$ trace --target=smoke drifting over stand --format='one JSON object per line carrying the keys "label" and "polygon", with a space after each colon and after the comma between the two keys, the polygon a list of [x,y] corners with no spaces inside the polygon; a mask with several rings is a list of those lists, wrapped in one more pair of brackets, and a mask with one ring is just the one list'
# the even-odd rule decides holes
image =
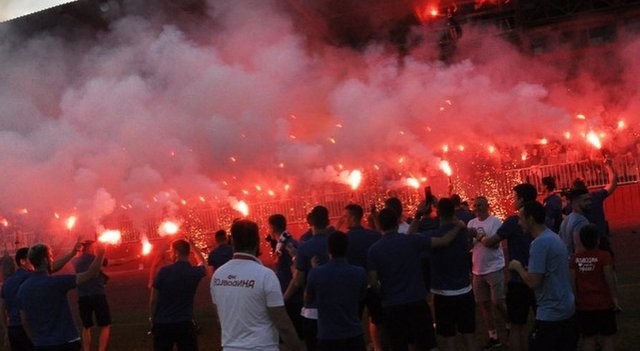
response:
{"label": "smoke drifting over stand", "polygon": [[[132,1],[124,16],[99,33],[79,26],[71,36],[56,28],[25,37],[8,23],[0,27],[0,185],[0,214],[10,221],[25,221],[23,210],[27,208],[29,217],[78,214],[80,222],[92,227],[121,206],[134,218],[160,212],[183,201],[197,201],[200,197],[226,205],[253,195],[281,198],[330,182],[349,187],[349,175],[355,170],[395,187],[404,178],[420,179],[439,174],[438,163],[452,154],[459,161],[496,157],[506,149],[524,150],[525,144],[537,144],[543,139],[588,148],[580,134],[592,130],[607,134],[602,143],[621,153],[637,147],[634,135],[618,133],[617,124],[622,119],[628,131],[638,128],[640,73],[640,40],[622,37],[608,56],[573,61],[569,67],[555,66],[520,53],[486,28],[467,28],[451,63],[425,58],[436,56],[437,46],[426,40],[403,57],[388,43],[377,41],[357,49],[336,46],[318,36],[317,28],[304,28],[304,21],[284,2],[272,0],[234,1],[209,1],[203,13],[176,13]],[[565,132],[576,136],[567,141]]]}

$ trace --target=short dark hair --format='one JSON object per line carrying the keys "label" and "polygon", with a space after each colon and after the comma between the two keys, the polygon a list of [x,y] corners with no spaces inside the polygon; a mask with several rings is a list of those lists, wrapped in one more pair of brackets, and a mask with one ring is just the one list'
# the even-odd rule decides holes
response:
{"label": "short dark hair", "polygon": [[513,189],[513,190],[516,194],[517,198],[521,198],[524,202],[535,201],[537,197],[537,190],[532,184],[528,183],[523,183],[516,185]]}
{"label": "short dark hair", "polygon": [[231,229],[232,242],[234,251],[244,251],[257,250],[260,242],[259,231],[258,225],[254,222],[249,220],[239,220],[232,224]]}
{"label": "short dark hair", "polygon": [[28,259],[32,265],[36,268],[41,267],[44,261],[48,256],[50,252],[50,247],[45,244],[39,243],[31,246],[28,251]]}
{"label": "short dark hair", "polygon": [[396,197],[391,197],[387,199],[386,199],[384,203],[384,207],[387,208],[391,209],[397,213],[398,218],[402,215],[403,211],[403,208],[402,203],[400,199]]}
{"label": "short dark hair", "polygon": [[364,212],[362,207],[360,205],[354,204],[350,204],[345,207],[345,210],[349,212],[350,215],[354,217],[357,221],[361,221],[363,217]]}
{"label": "short dark hair", "polygon": [[17,250],[15,256],[15,261],[18,266],[20,266],[20,261],[28,259],[28,255],[29,249],[28,247],[24,247]]}
{"label": "short dark hair", "polygon": [[329,253],[334,257],[345,257],[348,251],[349,241],[347,235],[339,231],[335,231],[329,235],[327,241]]}
{"label": "short dark hair", "polygon": [[310,222],[313,227],[322,229],[326,228],[329,224],[329,214],[327,208],[319,205],[314,207],[310,213]]}
{"label": "short dark hair", "polygon": [[439,217],[446,218],[452,218],[455,214],[455,209],[454,202],[452,199],[446,198],[442,198],[438,201],[437,206],[437,213]]}
{"label": "short dark hair", "polygon": [[285,216],[281,214],[273,214],[268,218],[268,222],[273,228],[275,230],[279,232],[282,232],[286,230],[287,222]]}
{"label": "short dark hair", "polygon": [[586,188],[582,188],[578,187],[578,188],[571,189],[568,194],[568,199],[572,201],[583,195],[589,194],[588,190]]}
{"label": "short dark hair", "polygon": [[583,246],[587,249],[595,249],[598,245],[598,227],[594,224],[590,224],[581,228],[579,235]]}
{"label": "short dark hair", "polygon": [[182,257],[189,256],[190,252],[190,245],[186,240],[180,239],[176,239],[178,240],[173,241],[171,245],[172,249],[180,256]]}
{"label": "short dark hair", "polygon": [[536,224],[544,224],[545,222],[546,213],[545,209],[543,205],[537,201],[529,201],[524,204],[522,211],[525,218],[532,217]]}
{"label": "short dark hair", "polygon": [[228,240],[226,231],[221,229],[215,232],[214,236],[217,241],[222,240]]}
{"label": "short dark hair", "polygon": [[575,189],[583,189],[588,191],[588,188],[586,184],[583,179],[579,178],[577,178],[573,181],[572,186],[572,188]]}
{"label": "short dark hair", "polygon": [[555,178],[551,176],[547,176],[542,178],[542,183],[548,191],[553,191],[556,189],[556,185]]}
{"label": "short dark hair", "polygon": [[387,231],[397,227],[398,225],[398,220],[399,216],[397,212],[392,209],[384,207],[379,213],[378,216],[378,220],[382,231]]}
{"label": "short dark hair", "polygon": [[458,207],[460,206],[462,202],[461,197],[457,194],[452,194],[450,197],[450,201],[453,203],[454,207]]}

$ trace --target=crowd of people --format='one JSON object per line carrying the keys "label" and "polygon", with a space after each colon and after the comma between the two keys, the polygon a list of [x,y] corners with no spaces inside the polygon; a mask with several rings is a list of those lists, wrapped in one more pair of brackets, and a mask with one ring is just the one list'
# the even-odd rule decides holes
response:
{"label": "crowd of people", "polygon": [[[541,195],[532,184],[522,183],[513,188],[514,214],[502,220],[492,215],[489,200],[481,194],[472,199],[473,213],[464,207],[462,199],[455,194],[438,200],[430,196],[408,215],[399,199],[391,196],[380,210],[372,208],[367,219],[361,205],[349,204],[338,221],[332,225],[327,207],[318,205],[308,215],[309,231],[297,239],[287,228],[287,218],[280,213],[269,216],[267,240],[276,259],[274,268],[265,266],[260,260],[261,237],[257,223],[241,218],[231,225],[229,238],[224,231],[215,232],[215,247],[206,258],[188,239],[171,241],[167,256],[159,257],[150,272],[149,318],[154,350],[198,350],[197,325],[194,319],[194,297],[201,280],[210,275],[210,291],[216,323],[221,332],[221,345],[224,351],[255,350],[361,351],[371,350],[455,350],[458,337],[466,350],[491,349],[507,344],[510,350],[568,351],[573,350],[613,350],[618,305],[614,265],[602,203],[616,188],[616,174],[607,162],[611,182],[604,189],[591,192],[577,180],[564,194],[571,212],[564,210],[552,176],[544,179],[545,190]],[[77,242],[72,251],[54,262],[52,249],[43,243],[20,249],[14,255],[18,270],[4,281],[1,292],[4,329],[12,350],[90,350],[94,318],[100,329],[99,350],[108,349],[111,319],[104,287],[108,277],[100,269],[107,264],[101,243]],[[76,330],[66,293],[76,287],[83,331]],[[476,304],[487,333],[487,342],[478,346],[476,335]],[[77,274],[52,274],[71,261]]]}

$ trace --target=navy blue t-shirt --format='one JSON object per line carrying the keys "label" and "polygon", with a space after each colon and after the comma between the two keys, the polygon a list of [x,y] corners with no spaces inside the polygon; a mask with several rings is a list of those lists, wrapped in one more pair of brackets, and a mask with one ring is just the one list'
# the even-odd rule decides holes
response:
{"label": "navy blue t-shirt", "polygon": [[208,257],[208,265],[214,267],[214,269],[217,269],[231,259],[233,255],[233,248],[229,243],[224,243],[219,245],[211,251]]}
{"label": "navy blue t-shirt", "polygon": [[349,244],[348,248],[347,259],[350,264],[362,267],[366,270],[367,266],[367,256],[369,248],[383,236],[380,233],[372,230],[367,229],[361,226],[357,226],[349,229],[346,234],[348,238]]}
{"label": "navy blue t-shirt", "polygon": [[371,246],[368,255],[368,270],[377,272],[381,284],[382,298],[382,305],[386,307],[396,305],[407,304],[424,300],[427,294],[420,266],[420,254],[430,248],[431,241],[429,237],[420,234],[410,235],[395,233],[388,233],[383,235],[381,239]]}
{"label": "navy blue t-shirt", "polygon": [[608,235],[608,230],[604,210],[604,202],[609,194],[606,189],[601,189],[590,193],[591,199],[592,201],[591,210],[586,216],[590,223],[594,224],[597,226],[600,237]]}
{"label": "navy blue t-shirt", "polygon": [[331,259],[327,264],[315,268],[310,271],[306,288],[313,296],[318,309],[318,330],[317,339],[330,340],[353,338],[363,334],[359,307],[365,296],[367,284],[366,272],[364,268],[350,264],[344,259]]}
{"label": "navy blue t-shirt", "polygon": [[309,230],[302,234],[299,240],[300,244],[309,240],[313,237],[313,233],[311,229],[309,229]]}
{"label": "navy blue t-shirt", "polygon": [[[521,226],[518,223],[518,215],[512,215],[505,220],[502,225],[497,231],[497,235],[503,240],[507,240],[509,260],[517,260],[523,264],[523,266],[528,264],[529,260],[529,251],[531,242],[533,238],[529,233],[524,233]],[[510,281],[515,282],[523,282],[519,274],[515,272],[511,272],[510,277]]]}
{"label": "navy blue t-shirt", "polygon": [[[312,257],[318,257],[320,265],[327,263],[329,261],[327,239],[327,234],[323,233],[317,233],[305,242],[302,242],[297,252],[295,266],[297,270],[308,274],[312,267],[311,263]],[[315,302],[306,305],[306,307],[315,308]]]}
{"label": "navy blue t-shirt", "polygon": [[545,212],[546,212],[545,218],[545,222],[546,226],[558,234],[560,227],[562,220],[562,201],[560,197],[556,194],[552,194],[544,199]]}
{"label": "navy blue t-shirt", "polygon": [[278,254],[278,258],[276,263],[275,272],[280,284],[282,291],[285,292],[291,281],[293,276],[291,268],[293,264],[293,259],[286,247],[291,244],[294,247],[298,247],[298,243],[289,235],[285,236],[287,237],[283,237],[278,241],[281,246]]}
{"label": "navy blue t-shirt", "polygon": [[154,322],[155,323],[175,323],[193,321],[193,311],[194,297],[199,283],[206,274],[206,270],[204,266],[192,266],[189,262],[179,261],[178,262],[161,268],[154,279],[153,287],[159,291]]}
{"label": "navy blue t-shirt", "polygon": [[455,217],[462,221],[466,224],[472,219],[476,217],[474,213],[470,211],[462,209],[457,209],[459,210],[455,210]]}
{"label": "navy blue t-shirt", "polygon": [[[106,276],[101,270],[98,275],[85,283],[82,284],[77,287],[78,292],[78,296],[82,296],[105,295],[105,290]],[[94,260],[96,256],[88,253],[83,253],[83,254],[75,258],[71,262],[76,273],[86,272]],[[107,265],[106,259],[104,259],[103,266]]]}
{"label": "navy blue t-shirt", "polygon": [[[431,290],[460,290],[470,286],[471,283],[470,278],[471,270],[469,258],[468,235],[468,230],[465,228],[460,230],[454,240],[448,246],[431,250]],[[441,237],[451,230],[455,227],[455,223],[445,223],[435,230],[429,231],[426,235],[430,237]]]}
{"label": "navy blue t-shirt", "polygon": [[21,285],[18,291],[19,307],[26,315],[33,337],[32,343],[36,346],[46,346],[61,345],[80,339],[69,307],[67,294],[69,290],[76,288],[76,275],[50,275],[46,272],[37,271],[30,274],[29,278]]}
{"label": "navy blue t-shirt", "polygon": [[0,294],[5,303],[6,308],[9,320],[8,321],[8,326],[18,326],[22,325],[19,312],[18,290],[24,281],[29,278],[31,272],[24,269],[20,268],[14,274],[7,278],[2,286],[2,290]]}

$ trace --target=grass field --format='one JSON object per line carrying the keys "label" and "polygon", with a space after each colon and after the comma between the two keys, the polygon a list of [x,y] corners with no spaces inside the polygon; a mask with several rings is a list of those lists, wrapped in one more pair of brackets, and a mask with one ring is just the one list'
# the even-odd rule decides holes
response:
{"label": "grass field", "polygon": [[[147,321],[148,307],[147,270],[129,270],[118,272],[111,272],[107,292],[113,315],[113,326],[110,350],[119,351],[131,351],[152,350],[152,338],[147,333],[149,326]],[[618,350],[636,350],[640,349],[640,282],[640,269],[633,269],[627,268],[619,273],[619,280],[620,302],[624,310],[619,316],[618,322],[619,328],[617,339]],[[209,280],[204,280],[200,285],[196,298],[195,312],[197,320],[201,327],[199,338],[200,350],[206,351],[221,350],[219,331],[214,330],[211,303],[209,295]],[[478,315],[477,322],[477,333],[478,345],[482,345],[486,340],[486,334]],[[71,304],[77,317],[75,293],[69,293]],[[638,245],[638,240],[634,240],[634,245]],[[509,350],[505,345],[501,350]],[[465,349],[459,344],[459,350]]]}

